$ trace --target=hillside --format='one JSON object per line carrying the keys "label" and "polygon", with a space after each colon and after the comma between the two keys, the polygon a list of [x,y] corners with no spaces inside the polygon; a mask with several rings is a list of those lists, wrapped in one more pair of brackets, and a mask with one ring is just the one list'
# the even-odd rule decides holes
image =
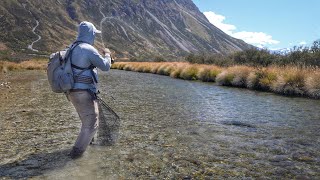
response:
{"label": "hillside", "polygon": [[114,49],[117,53],[118,57],[143,59],[154,56],[177,57],[184,56],[192,52],[205,52],[226,54],[252,47],[242,41],[229,36],[211,24],[195,5],[191,0],[164,0],[160,1],[154,0],[48,0],[44,1],[40,0],[1,0],[0,5],[0,58],[9,58],[23,54],[42,54],[46,55],[50,53],[66,46],[75,39],[77,32],[77,24],[84,20],[93,22],[98,28],[102,29],[103,34],[97,37],[96,45],[100,48],[104,46]]}

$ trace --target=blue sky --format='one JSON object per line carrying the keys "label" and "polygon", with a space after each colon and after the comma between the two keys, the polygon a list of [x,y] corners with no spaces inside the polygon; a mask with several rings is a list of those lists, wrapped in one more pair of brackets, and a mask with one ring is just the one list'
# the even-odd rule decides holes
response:
{"label": "blue sky", "polygon": [[209,21],[231,36],[244,40],[249,43],[259,47],[266,47],[270,49],[276,49],[289,48],[295,45],[310,45],[315,40],[320,39],[320,0],[192,0],[207,17]]}

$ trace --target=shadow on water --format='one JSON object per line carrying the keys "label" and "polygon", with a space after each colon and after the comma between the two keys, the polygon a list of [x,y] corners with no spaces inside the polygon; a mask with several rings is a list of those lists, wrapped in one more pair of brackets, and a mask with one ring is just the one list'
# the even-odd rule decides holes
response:
{"label": "shadow on water", "polygon": [[49,153],[45,153],[35,154],[31,155],[25,159],[21,161],[17,161],[15,162],[2,165],[0,165],[0,177],[5,177],[17,179],[18,178],[25,178],[42,175],[46,173],[47,171],[51,171],[59,168],[63,168],[68,162],[73,160],[67,155],[70,151],[70,149],[65,149]]}

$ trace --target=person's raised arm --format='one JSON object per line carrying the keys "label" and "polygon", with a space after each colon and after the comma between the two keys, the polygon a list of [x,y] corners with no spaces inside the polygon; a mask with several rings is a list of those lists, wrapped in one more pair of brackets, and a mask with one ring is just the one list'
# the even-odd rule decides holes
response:
{"label": "person's raised arm", "polygon": [[111,66],[111,58],[110,51],[109,49],[105,49],[104,52],[104,57],[102,57],[96,49],[94,49],[90,56],[90,60],[93,66],[94,66],[102,70],[102,71],[106,71],[110,70]]}

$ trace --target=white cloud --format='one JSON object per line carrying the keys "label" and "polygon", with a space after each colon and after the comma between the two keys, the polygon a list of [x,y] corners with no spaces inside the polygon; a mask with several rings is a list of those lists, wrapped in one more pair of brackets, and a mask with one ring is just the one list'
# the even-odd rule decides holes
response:
{"label": "white cloud", "polygon": [[267,45],[277,44],[280,43],[279,41],[275,40],[272,39],[272,36],[262,32],[254,32],[240,31],[242,32],[237,32],[232,34],[233,37],[240,39],[242,39],[248,43],[252,44]]}
{"label": "white cloud", "polygon": [[308,43],[306,41],[302,41],[298,44],[301,45],[306,45]]}
{"label": "white cloud", "polygon": [[211,23],[226,33],[230,35],[231,35],[234,30],[236,30],[236,26],[230,24],[226,24],[223,22],[226,18],[224,16],[217,14],[213,13],[215,12],[209,11],[211,12],[204,12],[205,17],[206,16],[210,23]]}
{"label": "white cloud", "polygon": [[273,39],[272,36],[267,34],[263,32],[249,32],[247,31],[235,32],[236,28],[237,29],[235,25],[227,24],[223,22],[226,18],[222,15],[217,14],[211,11],[207,12],[204,12],[205,17],[206,16],[210,23],[211,23],[229,35],[239,39],[241,39],[250,44],[252,44],[258,47],[263,47],[267,45],[279,44],[280,42],[276,40]]}

